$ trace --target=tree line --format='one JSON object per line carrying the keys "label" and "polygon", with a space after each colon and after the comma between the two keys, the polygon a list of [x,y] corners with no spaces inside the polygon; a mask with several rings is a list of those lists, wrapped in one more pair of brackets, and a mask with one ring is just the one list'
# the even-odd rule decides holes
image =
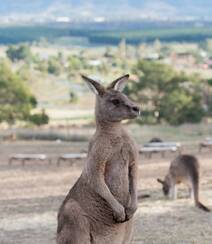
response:
{"label": "tree line", "polygon": [[136,101],[141,104],[144,115],[144,119],[139,122],[144,123],[161,123],[165,122],[174,125],[179,125],[185,123],[199,123],[205,117],[212,115],[212,91],[211,80],[204,80],[197,74],[188,75],[183,72],[175,71],[171,66],[154,61],[138,61],[138,62],[133,68],[133,73],[137,75],[138,79],[138,82],[133,82],[126,88],[126,92]]}
{"label": "tree line", "polygon": [[[132,65],[114,58],[110,67],[109,62],[104,64],[104,67],[98,67],[98,72],[103,72],[104,77],[108,71],[114,67],[118,68],[120,72],[124,73],[127,68],[135,79],[126,87],[125,92],[134,100],[141,105],[143,117],[137,122],[146,124],[167,123],[173,125],[179,125],[185,123],[197,123],[201,122],[203,118],[212,116],[212,79],[204,80],[197,74],[193,74],[189,75],[183,72],[176,71],[170,66],[159,61],[137,60]],[[45,112],[34,114],[30,113],[37,105],[37,100],[31,92],[27,84],[28,77],[17,71],[13,71],[9,62],[2,60],[0,64],[0,122],[6,121],[7,123],[12,124],[17,120],[27,121],[38,125],[48,123],[49,119]],[[44,70],[50,74],[57,75],[64,71],[62,54],[42,61],[33,56],[28,45],[21,45],[19,46],[12,46],[7,49],[6,53],[9,59],[13,62],[17,62],[21,60],[27,63],[33,62],[36,69]],[[85,70],[88,72],[91,68],[86,62],[85,58],[74,56],[67,57],[68,65],[68,70],[70,77]],[[70,101],[76,101],[77,95],[76,91],[70,91]],[[90,70],[94,72],[97,70]]]}
{"label": "tree line", "polygon": [[1,60],[0,65],[0,122],[6,122],[11,125],[15,123],[16,120],[23,121],[27,121],[37,125],[45,124],[48,123],[49,119],[44,110],[40,113],[31,114],[31,110],[36,107],[37,101],[33,94],[30,91],[26,84],[22,78],[18,73],[13,71],[7,62]]}

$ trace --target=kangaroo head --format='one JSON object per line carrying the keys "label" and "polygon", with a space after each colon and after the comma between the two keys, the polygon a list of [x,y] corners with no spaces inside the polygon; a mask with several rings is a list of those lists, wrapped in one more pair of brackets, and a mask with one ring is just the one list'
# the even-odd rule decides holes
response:
{"label": "kangaroo head", "polygon": [[88,85],[91,89],[96,95],[96,117],[98,121],[113,122],[119,122],[122,120],[127,119],[131,119],[135,118],[139,115],[140,111],[138,107],[124,94],[122,93],[125,83],[128,79],[130,75],[127,74],[113,81],[108,87],[104,87],[98,82],[85,76],[81,77],[86,81]]}
{"label": "kangaroo head", "polygon": [[165,196],[167,196],[169,194],[170,188],[169,180],[167,176],[166,176],[164,180],[158,179],[157,180],[158,182],[162,184],[162,190]]}

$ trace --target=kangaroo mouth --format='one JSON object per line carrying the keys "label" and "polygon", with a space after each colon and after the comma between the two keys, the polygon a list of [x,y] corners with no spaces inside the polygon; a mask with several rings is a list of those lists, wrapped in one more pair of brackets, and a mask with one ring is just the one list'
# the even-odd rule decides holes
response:
{"label": "kangaroo mouth", "polygon": [[139,117],[141,114],[140,110],[136,110],[138,111],[132,111],[131,113],[133,118]]}
{"label": "kangaroo mouth", "polygon": [[140,111],[136,112],[132,112],[129,116],[129,119],[134,119],[140,116]]}

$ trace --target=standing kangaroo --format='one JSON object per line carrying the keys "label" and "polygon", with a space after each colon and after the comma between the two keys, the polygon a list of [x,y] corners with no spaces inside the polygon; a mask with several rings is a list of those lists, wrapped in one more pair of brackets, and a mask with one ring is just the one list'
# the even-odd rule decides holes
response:
{"label": "standing kangaroo", "polygon": [[189,188],[190,197],[194,197],[195,206],[205,211],[209,212],[210,210],[199,201],[199,163],[195,156],[189,155],[179,155],[178,157],[171,162],[168,174],[166,175],[164,180],[158,179],[157,180],[158,182],[162,184],[163,188],[162,187],[164,195],[166,195],[170,194],[173,199],[177,199],[177,193],[176,184],[183,183],[185,183]]}
{"label": "standing kangaroo", "polygon": [[57,243],[60,244],[126,244],[130,243],[132,235],[133,220],[133,216],[137,208],[137,170],[138,156],[137,149],[133,140],[124,129],[121,124],[122,120],[136,118],[139,114],[139,108],[121,92],[125,83],[128,79],[130,75],[125,75],[112,82],[106,89],[99,83],[89,78],[82,76],[96,96],[95,116],[96,118],[96,131],[89,144],[87,160],[81,175],[68,194],[63,202],[58,214]]}

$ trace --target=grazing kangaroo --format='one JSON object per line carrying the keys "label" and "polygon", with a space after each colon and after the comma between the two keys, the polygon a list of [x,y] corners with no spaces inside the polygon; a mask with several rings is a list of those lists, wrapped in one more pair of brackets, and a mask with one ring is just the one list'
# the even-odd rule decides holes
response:
{"label": "grazing kangaroo", "polygon": [[81,175],[64,200],[58,214],[57,243],[60,244],[127,244],[131,242],[133,223],[133,216],[137,208],[137,170],[138,156],[137,149],[133,140],[124,129],[121,124],[122,120],[136,118],[139,114],[139,108],[121,92],[125,83],[128,79],[130,75],[125,75],[112,82],[106,89],[99,83],[87,77],[82,76],[96,96],[95,116],[96,118],[96,131],[89,144],[87,160]]}
{"label": "grazing kangaroo", "polygon": [[166,175],[164,180],[158,179],[157,180],[158,182],[162,184],[163,188],[162,187],[164,195],[169,195],[173,198],[171,199],[176,199],[177,197],[177,192],[176,185],[182,182],[188,185],[189,189],[190,197],[194,197],[195,206],[205,211],[209,212],[210,210],[199,201],[199,164],[197,158],[191,155],[179,155],[178,157],[171,162],[168,174]]}

